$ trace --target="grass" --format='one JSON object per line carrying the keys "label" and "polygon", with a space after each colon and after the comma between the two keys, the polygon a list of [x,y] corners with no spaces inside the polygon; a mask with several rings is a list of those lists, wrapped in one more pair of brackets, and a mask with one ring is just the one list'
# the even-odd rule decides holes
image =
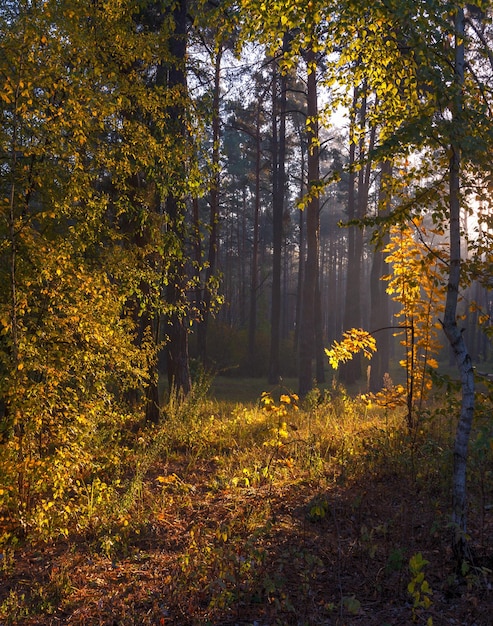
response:
{"label": "grass", "polygon": [[217,379],[207,397],[200,388],[182,404],[170,403],[164,423],[126,434],[120,482],[104,487],[96,474],[66,536],[41,536],[34,531],[4,542],[0,586],[0,617],[2,624],[109,624],[240,625],[315,625],[456,624],[485,626],[491,623],[492,587],[493,493],[491,435],[486,422],[478,425],[471,447],[470,532],[478,562],[458,575],[450,548],[449,508],[452,412],[445,408],[425,414],[416,433],[407,433],[402,409],[370,406],[339,389],[313,394],[298,408],[291,381],[260,401],[262,381]]}

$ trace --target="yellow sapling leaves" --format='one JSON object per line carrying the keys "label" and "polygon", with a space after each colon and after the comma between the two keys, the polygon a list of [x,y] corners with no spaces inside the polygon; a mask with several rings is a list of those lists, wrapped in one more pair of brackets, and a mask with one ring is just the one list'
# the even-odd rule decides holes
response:
{"label": "yellow sapling leaves", "polygon": [[263,392],[261,396],[261,402],[264,411],[276,419],[275,425],[270,428],[270,438],[264,442],[264,446],[277,449],[289,443],[290,437],[290,428],[296,431],[296,426],[292,425],[288,425],[286,418],[291,411],[298,411],[298,404],[299,399],[296,393],[281,393],[277,404],[270,392]]}
{"label": "yellow sapling leaves", "polygon": [[344,363],[352,359],[356,353],[362,352],[366,359],[371,359],[377,348],[375,338],[369,332],[362,329],[352,329],[343,333],[343,338],[341,342],[335,341],[330,349],[324,349],[330,364],[336,370],[340,363]]}
{"label": "yellow sapling leaves", "polygon": [[392,273],[382,277],[387,283],[387,291],[400,306],[400,310],[395,314],[396,325],[402,327],[402,331],[394,334],[401,337],[401,344],[405,349],[404,358],[400,359],[400,364],[406,371],[409,380],[413,379],[415,390],[419,390],[419,395],[411,399],[412,404],[422,401],[431,387],[429,368],[435,369],[439,366],[436,357],[440,350],[439,331],[441,327],[439,319],[444,307],[446,282],[444,278],[447,271],[443,248],[435,248],[434,240],[441,235],[435,229],[427,230],[421,217],[413,217],[406,226],[394,227],[391,231],[390,241],[384,250],[387,254],[385,261],[392,267]]}

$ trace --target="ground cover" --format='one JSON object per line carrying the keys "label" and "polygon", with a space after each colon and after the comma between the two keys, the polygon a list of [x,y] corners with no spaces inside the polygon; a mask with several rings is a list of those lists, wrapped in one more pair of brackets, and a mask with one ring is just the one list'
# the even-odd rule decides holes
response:
{"label": "ground cover", "polygon": [[476,562],[458,569],[450,549],[452,530],[449,526],[452,417],[446,409],[424,412],[416,432],[407,432],[403,410],[377,408],[339,388],[313,393],[301,406],[288,387],[282,386],[252,402],[234,402],[200,394],[181,405],[171,402],[162,423],[152,427],[135,424],[120,440],[118,452],[125,466],[117,481],[96,471],[87,481],[87,500],[64,533],[29,529],[15,536],[9,516],[3,515],[3,536],[11,535],[2,545],[0,583],[0,624],[135,625],[139,624],[212,625],[353,625],[417,624],[487,626],[493,622],[493,462],[488,425],[478,422],[471,449],[470,489],[471,493],[470,534]]}

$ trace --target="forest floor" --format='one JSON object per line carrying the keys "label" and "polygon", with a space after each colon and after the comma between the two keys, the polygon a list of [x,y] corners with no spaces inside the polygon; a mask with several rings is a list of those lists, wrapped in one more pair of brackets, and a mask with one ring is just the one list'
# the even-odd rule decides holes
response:
{"label": "forest floor", "polygon": [[[0,552],[0,625],[218,625],[347,625],[378,626],[407,624],[489,626],[493,623],[493,456],[489,440],[485,446],[479,436],[472,441],[469,531],[475,561],[458,571],[451,549],[452,531],[449,526],[451,453],[450,440],[452,426],[444,414],[425,423],[410,437],[398,411],[368,413],[361,402],[344,396],[327,396],[298,411],[292,410],[293,401],[274,399],[269,410],[253,404],[230,404],[211,399],[189,407],[187,416],[179,411],[151,433],[143,431],[134,435],[140,442],[127,469],[126,494],[132,493],[131,501],[121,491],[118,500],[98,505],[98,497],[65,536],[40,539],[30,536]],[[145,468],[136,482],[137,466]]]}

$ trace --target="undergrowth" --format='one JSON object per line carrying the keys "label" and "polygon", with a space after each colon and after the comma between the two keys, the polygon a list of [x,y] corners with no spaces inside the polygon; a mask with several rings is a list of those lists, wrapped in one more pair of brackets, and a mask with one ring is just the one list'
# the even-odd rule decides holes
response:
{"label": "undergrowth", "polygon": [[[43,521],[21,528],[7,498],[3,504],[1,541],[3,576],[12,578],[0,594],[0,615],[6,624],[20,624],[38,616],[70,615],[73,624],[85,623],[78,590],[89,584],[85,567],[73,565],[81,549],[90,553],[92,561],[140,572],[131,579],[144,581],[138,601],[146,607],[149,622],[142,621],[142,610],[122,596],[114,606],[98,592],[100,610],[121,615],[119,623],[227,624],[241,623],[350,623],[392,623],[387,615],[371,622],[368,607],[377,603],[385,613],[391,604],[406,623],[432,623],[438,595],[458,592],[454,571],[443,574],[442,557],[435,549],[448,551],[448,498],[451,468],[452,413],[430,407],[419,416],[416,429],[410,433],[403,409],[374,407],[362,397],[350,397],[342,387],[312,392],[302,403],[290,389],[279,387],[263,394],[254,404],[238,404],[215,400],[208,395],[208,381],[203,380],[184,401],[171,396],[159,424],[132,423],[127,431],[118,432],[114,425],[100,437],[100,455],[89,473],[68,476],[62,492],[69,494],[61,530],[59,512],[50,519],[50,506],[45,506]],[[471,453],[471,504],[478,551],[487,547],[493,525],[488,512],[493,501],[491,429],[486,419],[489,403],[484,396]],[[53,560],[51,573],[26,586],[22,574],[15,575],[28,548],[63,545],[67,548]],[[468,573],[469,593],[492,582],[489,560]],[[143,561],[154,574],[149,579]]]}

